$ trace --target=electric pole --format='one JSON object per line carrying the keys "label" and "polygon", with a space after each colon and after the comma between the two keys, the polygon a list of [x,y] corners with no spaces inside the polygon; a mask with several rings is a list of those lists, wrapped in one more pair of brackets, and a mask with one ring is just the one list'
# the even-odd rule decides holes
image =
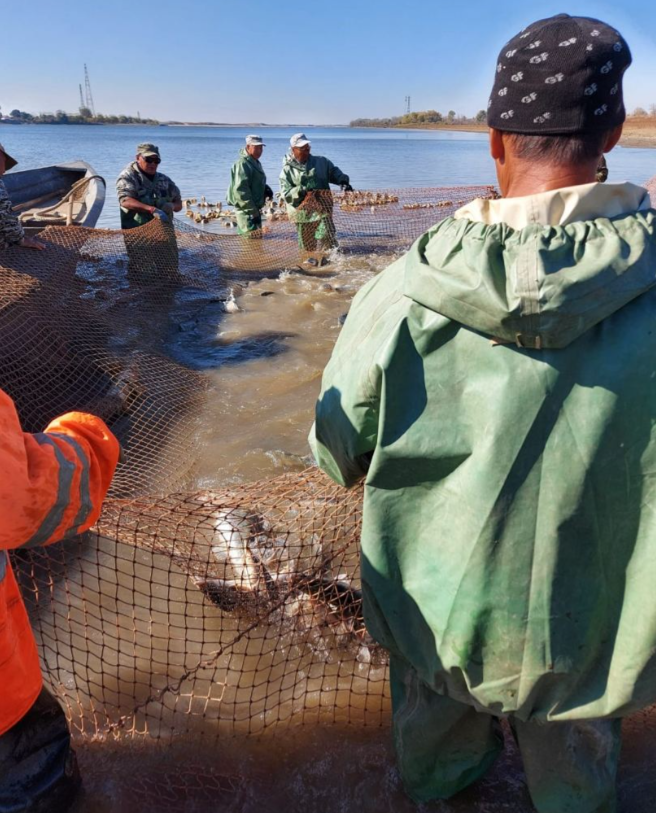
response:
{"label": "electric pole", "polygon": [[84,64],[85,82],[86,106],[91,112],[95,118],[95,108],[92,95],[90,82],[89,75],[86,63]]}

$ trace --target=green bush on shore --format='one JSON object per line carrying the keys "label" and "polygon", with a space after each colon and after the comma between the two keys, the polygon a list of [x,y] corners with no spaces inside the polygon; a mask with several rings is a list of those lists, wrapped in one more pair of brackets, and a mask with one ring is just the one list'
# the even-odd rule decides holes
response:
{"label": "green bush on shore", "polygon": [[42,113],[35,115],[16,109],[12,110],[10,114],[11,119],[27,123],[44,124],[135,124],[158,125],[159,121],[152,119],[145,119],[137,117],[122,115],[104,115],[99,113],[94,116],[88,108],[82,107],[77,114],[69,114],[59,109],[54,113]]}
{"label": "green bush on shore", "polygon": [[486,111],[480,110],[475,117],[458,116],[452,109],[444,116],[440,112],[432,110],[408,113],[400,116],[385,118],[359,118],[350,122],[350,127],[405,127],[420,124],[463,124],[484,123],[486,119]]}

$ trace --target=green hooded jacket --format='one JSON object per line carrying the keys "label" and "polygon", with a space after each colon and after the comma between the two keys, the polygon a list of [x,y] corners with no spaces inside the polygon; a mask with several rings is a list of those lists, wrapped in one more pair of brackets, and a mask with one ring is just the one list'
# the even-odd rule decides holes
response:
{"label": "green hooded jacket", "polygon": [[283,166],[280,176],[280,185],[281,193],[287,205],[288,214],[294,222],[305,222],[309,220],[316,220],[319,216],[314,212],[304,216],[303,210],[297,211],[308,191],[323,190],[329,190],[331,183],[338,185],[349,183],[349,176],[344,173],[327,158],[310,154],[308,161],[304,164],[297,161],[291,152],[283,158]]}
{"label": "green hooded jacket", "polygon": [[265,196],[266,176],[260,162],[247,153],[246,149],[242,148],[239,153],[240,157],[233,165],[231,169],[231,179],[229,188],[227,192],[226,199],[229,204],[234,206],[243,213],[253,218],[259,218],[261,209],[265,202]]}
{"label": "green hooded jacket", "polygon": [[349,486],[366,475],[361,547],[365,615],[370,631],[381,643],[414,667],[420,679],[440,693],[494,714],[513,713],[521,719],[559,720],[621,716],[656,702],[656,314],[656,212],[644,206],[628,213],[553,226],[531,223],[520,229],[449,217],[422,236],[408,253],[358,292],[325,373],[311,440],[317,463],[338,482]]}

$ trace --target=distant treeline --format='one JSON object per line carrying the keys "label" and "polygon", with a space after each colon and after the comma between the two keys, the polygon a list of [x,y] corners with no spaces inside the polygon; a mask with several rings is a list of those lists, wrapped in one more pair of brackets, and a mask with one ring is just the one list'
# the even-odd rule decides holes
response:
{"label": "distant treeline", "polygon": [[10,118],[15,121],[37,124],[139,124],[156,125],[160,123],[156,120],[122,115],[104,115],[99,113],[95,115],[87,108],[82,107],[77,114],[70,114],[58,109],[55,113],[42,113],[35,115],[16,109],[11,111]]}
{"label": "distant treeline", "polygon": [[[452,110],[445,115],[436,110],[428,110],[409,113],[404,115],[385,118],[359,118],[350,122],[350,127],[399,127],[429,124],[460,125],[466,124],[485,123],[486,119],[486,110],[480,110],[473,118],[457,114]],[[651,104],[648,111],[641,107],[637,107],[630,115],[634,117],[656,117],[656,104]]]}
{"label": "distant treeline", "polygon": [[359,118],[350,122],[350,127],[400,127],[421,124],[461,124],[484,123],[486,119],[486,110],[480,110],[474,118],[458,115],[452,110],[445,115],[435,110],[428,110],[409,113],[404,115],[387,118]]}

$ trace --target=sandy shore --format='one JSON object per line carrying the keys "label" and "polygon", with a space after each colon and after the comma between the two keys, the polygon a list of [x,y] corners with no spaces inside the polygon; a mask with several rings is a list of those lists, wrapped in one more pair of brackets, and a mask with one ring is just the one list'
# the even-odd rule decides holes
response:
{"label": "sandy shore", "polygon": [[[623,135],[619,145],[627,147],[637,147],[652,148],[656,147],[656,117],[650,116],[643,117],[628,117],[624,126]],[[456,124],[452,125],[440,124],[426,124],[424,125],[416,125],[411,128],[406,127],[394,129],[410,129],[456,131],[485,133],[488,129],[486,124]]]}
{"label": "sandy shore", "polygon": [[624,125],[623,134],[620,144],[627,147],[645,147],[652,148],[656,147],[656,117],[650,116],[646,117],[628,117]]}

